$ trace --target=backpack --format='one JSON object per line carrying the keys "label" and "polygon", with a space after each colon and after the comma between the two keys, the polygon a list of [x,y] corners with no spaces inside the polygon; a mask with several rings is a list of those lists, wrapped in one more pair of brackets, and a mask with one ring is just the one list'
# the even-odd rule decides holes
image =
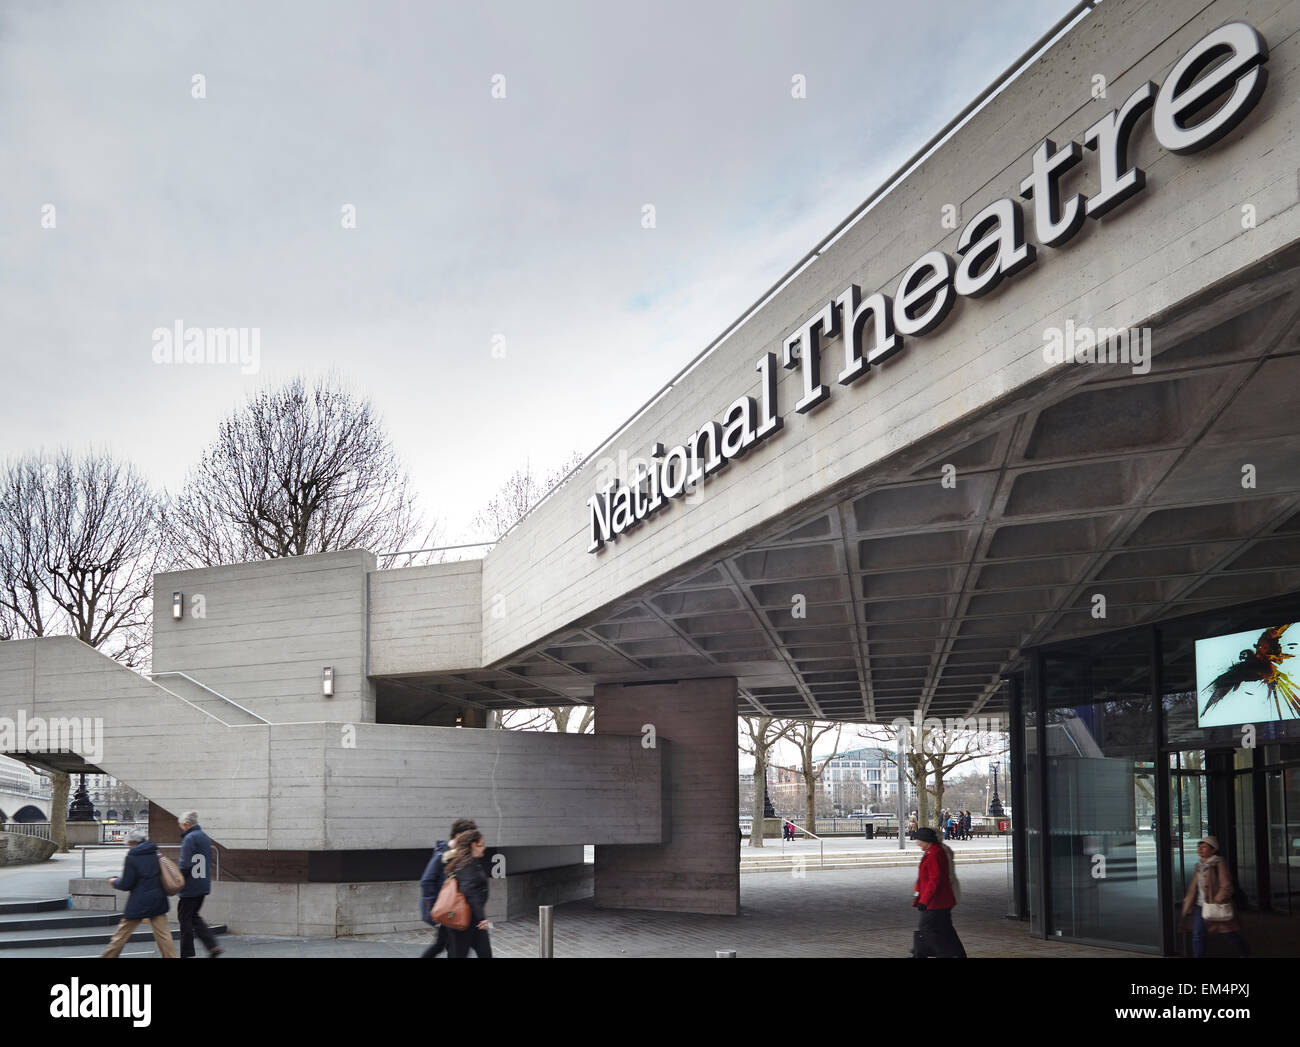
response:
{"label": "backpack", "polygon": [[184,887],[185,881],[177,865],[169,858],[160,855],[159,860],[161,885],[166,895],[173,896],[179,893]]}
{"label": "backpack", "polygon": [[431,909],[430,914],[434,921],[452,930],[463,931],[468,929],[471,918],[470,908],[454,875],[448,874]]}
{"label": "backpack", "polygon": [[951,889],[955,903],[960,904],[961,900],[961,887],[955,869],[955,857],[953,851],[946,845],[942,845],[947,858],[948,868],[948,875]]}

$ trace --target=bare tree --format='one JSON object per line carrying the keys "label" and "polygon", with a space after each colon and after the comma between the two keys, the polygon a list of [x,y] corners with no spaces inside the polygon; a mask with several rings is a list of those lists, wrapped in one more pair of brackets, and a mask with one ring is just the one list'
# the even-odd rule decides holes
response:
{"label": "bare tree", "polygon": [[[898,788],[905,794],[909,784],[916,792],[917,800],[918,824],[925,825],[930,823],[928,799],[930,795],[927,785],[929,766],[924,752],[910,747],[910,739],[905,739],[902,768],[899,774]],[[898,760],[896,749],[899,729],[888,725],[868,725],[857,732],[860,738],[874,742],[889,766],[897,766]]]}
{"label": "bare tree", "polygon": [[799,720],[779,720],[770,716],[746,716],[740,718],[740,737],[739,742],[741,751],[754,758],[754,787],[753,818],[749,846],[761,848],[763,844],[764,787],[770,751],[777,741],[787,737]]}
{"label": "bare tree", "polygon": [[[91,452],[79,459],[64,452],[12,461],[5,467],[0,495],[0,640],[68,634],[134,668],[148,662],[152,580],[162,549],[159,499],[133,467],[116,461],[108,454]],[[32,767],[52,782],[51,839],[66,852],[66,822],[69,776],[64,772]]]}
{"label": "bare tree", "polygon": [[[808,830],[816,834],[816,786],[831,759],[838,753],[843,724],[796,721],[792,727],[789,736],[799,750],[801,758],[800,772],[805,786],[805,821]],[[835,730],[835,743],[831,753],[817,761],[814,756],[814,749],[818,741],[833,729]]]}
{"label": "bare tree", "polygon": [[938,817],[942,809],[947,777],[958,766],[979,759],[986,759],[1006,751],[1005,737],[951,726],[923,728],[919,747],[928,763],[933,783],[932,794],[934,798],[935,824],[938,828]]}
{"label": "bare tree", "polygon": [[259,392],[220,424],[217,437],[206,449],[169,510],[169,535],[183,563],[206,566],[362,547],[381,553],[430,544],[434,529],[424,529],[407,473],[390,443],[375,407],[330,378],[320,379],[310,388],[298,377],[279,389]]}
{"label": "bare tree", "polygon": [[588,705],[582,707],[582,715],[575,721],[572,716],[578,707],[572,706],[542,707],[498,710],[489,718],[488,726],[502,729],[545,732],[553,730],[559,733],[591,733],[594,719],[594,706]]}
{"label": "bare tree", "polygon": [[476,534],[489,541],[499,538],[519,521],[549,492],[558,485],[585,457],[575,450],[563,463],[545,473],[538,472],[531,462],[527,462],[509,477],[483,509],[475,516],[472,526]]}

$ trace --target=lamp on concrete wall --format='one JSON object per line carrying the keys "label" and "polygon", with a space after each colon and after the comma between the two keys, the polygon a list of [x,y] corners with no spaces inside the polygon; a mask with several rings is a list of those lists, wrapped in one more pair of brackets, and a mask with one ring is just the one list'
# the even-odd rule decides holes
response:
{"label": "lamp on concrete wall", "polygon": [[177,591],[172,593],[172,618],[178,620],[183,618],[183,592]]}
{"label": "lamp on concrete wall", "polygon": [[334,672],[332,666],[325,666],[323,669],[322,682],[322,692],[324,696],[331,697],[334,695]]}

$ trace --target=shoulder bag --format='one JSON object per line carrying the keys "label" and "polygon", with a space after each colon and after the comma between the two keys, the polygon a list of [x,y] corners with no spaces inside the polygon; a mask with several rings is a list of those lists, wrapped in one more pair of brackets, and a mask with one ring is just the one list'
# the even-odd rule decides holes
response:
{"label": "shoulder bag", "polygon": [[468,929],[471,918],[470,907],[454,875],[448,874],[431,909],[433,920],[452,930],[461,931]]}

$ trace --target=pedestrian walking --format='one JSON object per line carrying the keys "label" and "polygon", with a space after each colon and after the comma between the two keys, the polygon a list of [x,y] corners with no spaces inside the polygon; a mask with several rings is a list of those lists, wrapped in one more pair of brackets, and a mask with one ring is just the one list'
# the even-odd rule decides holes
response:
{"label": "pedestrian walking", "polygon": [[448,949],[447,928],[432,919],[431,910],[444,883],[446,864],[455,853],[453,846],[456,837],[463,833],[478,829],[474,821],[462,818],[453,822],[448,841],[437,840],[434,851],[421,879],[421,919],[435,928],[437,932],[434,942],[422,953],[422,958],[434,958]]}
{"label": "pedestrian walking", "polygon": [[180,936],[180,958],[193,958],[195,954],[194,938],[196,934],[212,959],[220,956],[223,951],[209,927],[199,914],[205,899],[211,892],[212,848],[210,839],[200,826],[197,812],[189,811],[180,816],[178,822],[182,835],[178,865],[185,882],[178,896],[178,917]]}
{"label": "pedestrian walking", "polygon": [[912,956],[917,959],[932,956],[951,958],[966,958],[965,950],[952,924],[951,911],[958,902],[954,889],[955,880],[952,874],[952,855],[950,850],[940,843],[936,831],[925,825],[917,830],[917,842],[923,853],[914,889],[915,897],[912,905],[920,911],[919,925],[915,932]]}
{"label": "pedestrian walking", "polygon": [[1241,931],[1241,925],[1234,901],[1236,890],[1235,881],[1228,863],[1219,854],[1219,843],[1216,836],[1211,835],[1202,838],[1197,845],[1198,861],[1186,893],[1182,909],[1181,930],[1186,931],[1191,925],[1193,958],[1204,958],[1208,934],[1225,934],[1240,956],[1249,956],[1249,950]]}
{"label": "pedestrian walking", "polygon": [[908,839],[915,839],[915,834],[918,828],[918,824],[916,812],[913,812],[908,821],[907,826],[907,833]]}
{"label": "pedestrian walking", "polygon": [[489,927],[485,912],[489,894],[488,876],[481,862],[487,850],[481,832],[474,828],[458,834],[453,841],[455,852],[446,863],[445,874],[454,878],[470,909],[470,923],[466,930],[461,931],[448,928],[448,958],[466,958],[471,947],[477,958],[492,958],[489,936]]}
{"label": "pedestrian walking", "polygon": [[135,829],[127,835],[127,842],[130,849],[125,859],[122,877],[109,877],[108,882],[117,889],[130,892],[121,920],[101,958],[116,958],[140,923],[146,921],[150,924],[160,955],[164,958],[176,958],[176,952],[167,919],[170,907],[162,882],[157,846],[149,840],[143,830]]}

